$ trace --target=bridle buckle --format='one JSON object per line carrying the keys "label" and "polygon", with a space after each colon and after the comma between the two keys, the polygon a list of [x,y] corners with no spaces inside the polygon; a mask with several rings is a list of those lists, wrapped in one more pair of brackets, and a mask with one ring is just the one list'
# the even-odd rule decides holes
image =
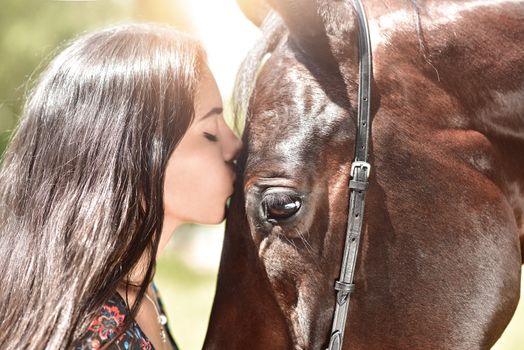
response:
{"label": "bridle buckle", "polygon": [[367,170],[366,173],[366,181],[369,177],[371,169],[371,165],[367,162],[363,161],[354,161],[351,165],[351,174],[352,178],[355,178],[355,169],[358,167],[364,168]]}

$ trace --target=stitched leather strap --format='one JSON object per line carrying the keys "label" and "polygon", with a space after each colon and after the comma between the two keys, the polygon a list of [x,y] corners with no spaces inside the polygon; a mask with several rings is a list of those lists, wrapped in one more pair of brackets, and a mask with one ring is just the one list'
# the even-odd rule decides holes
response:
{"label": "stitched leather strap", "polygon": [[348,218],[345,244],[339,280],[335,284],[335,289],[337,293],[332,329],[328,350],[341,350],[351,294],[355,287],[353,281],[362,227],[366,192],[368,188],[368,180],[371,168],[368,159],[368,144],[371,122],[370,110],[372,66],[371,48],[369,30],[364,8],[360,0],[354,0],[354,5],[359,21],[359,73],[360,77],[359,84],[358,117],[357,133],[355,143],[355,158],[351,167],[351,179],[349,183],[350,193]]}

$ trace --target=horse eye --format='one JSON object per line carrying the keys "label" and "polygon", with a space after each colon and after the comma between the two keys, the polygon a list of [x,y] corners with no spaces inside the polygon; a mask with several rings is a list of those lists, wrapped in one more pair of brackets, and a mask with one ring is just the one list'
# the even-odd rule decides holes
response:
{"label": "horse eye", "polygon": [[264,196],[261,203],[265,219],[270,222],[276,223],[279,220],[281,220],[289,218],[297,213],[300,208],[302,203],[301,198],[297,195],[286,193],[269,193]]}

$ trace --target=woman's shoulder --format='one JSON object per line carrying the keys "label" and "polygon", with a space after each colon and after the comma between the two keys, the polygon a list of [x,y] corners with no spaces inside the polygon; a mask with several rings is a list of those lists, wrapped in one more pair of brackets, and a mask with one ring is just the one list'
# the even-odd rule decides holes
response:
{"label": "woman's shoulder", "polygon": [[153,346],[135,321],[121,334],[125,320],[130,315],[125,302],[119,294],[115,292],[113,296],[104,304],[97,315],[81,338],[76,341],[73,347],[74,350],[97,350],[112,341],[110,345],[103,349],[114,350],[118,350],[122,349],[129,350],[152,350]]}

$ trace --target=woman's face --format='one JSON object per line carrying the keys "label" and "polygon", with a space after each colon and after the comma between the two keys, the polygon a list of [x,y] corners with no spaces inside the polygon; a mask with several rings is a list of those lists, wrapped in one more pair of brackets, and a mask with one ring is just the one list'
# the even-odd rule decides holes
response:
{"label": "woman's face", "polygon": [[225,122],[222,111],[222,99],[213,75],[206,66],[202,73],[195,103],[195,119],[169,158],[165,176],[164,191],[165,226],[176,226],[181,223],[191,223],[214,224],[222,222],[225,216],[226,200],[233,194],[233,185],[235,178],[232,161],[236,158],[241,148],[242,143],[231,130]]}

